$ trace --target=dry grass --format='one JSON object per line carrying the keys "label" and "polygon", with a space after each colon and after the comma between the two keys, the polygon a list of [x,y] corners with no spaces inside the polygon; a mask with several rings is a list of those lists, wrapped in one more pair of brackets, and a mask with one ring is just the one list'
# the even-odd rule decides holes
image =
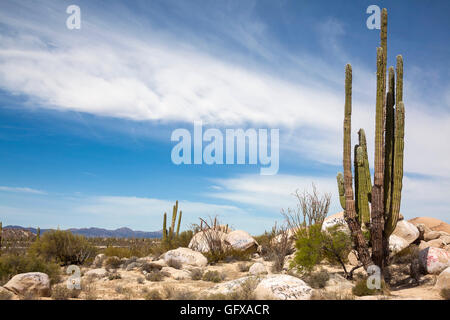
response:
{"label": "dry grass", "polygon": [[145,300],[162,300],[163,298],[159,290],[154,289],[149,291],[147,288],[145,288],[142,293]]}
{"label": "dry grass", "polygon": [[52,296],[51,294],[52,299],[57,300],[67,300],[73,298],[78,298],[81,292],[81,290],[75,289],[68,289],[66,285],[57,285],[59,286],[54,286],[52,289]]}
{"label": "dry grass", "polygon": [[1,290],[3,291],[0,291],[0,301],[3,300],[11,300],[13,298],[13,294],[12,293],[5,290]]}
{"label": "dry grass", "polygon": [[81,290],[83,294],[84,299],[87,300],[97,300],[98,298],[97,289],[95,283],[91,282],[93,281],[86,280],[82,280],[81,286]]}
{"label": "dry grass", "polygon": [[237,266],[238,270],[241,272],[248,272],[250,268],[250,264],[248,263],[246,263],[242,262],[244,263],[239,263]]}
{"label": "dry grass", "polygon": [[318,290],[314,290],[311,297],[311,300],[354,300],[355,296],[349,293],[337,291],[331,291],[333,292],[328,291]]}
{"label": "dry grass", "polygon": [[179,261],[171,258],[171,259],[168,260],[167,263],[168,266],[176,269],[181,269],[182,267],[182,263]]}
{"label": "dry grass", "polygon": [[219,271],[207,271],[207,272],[203,274],[202,280],[211,282],[218,283],[224,280],[226,277],[224,273],[220,273]]}
{"label": "dry grass", "polygon": [[218,294],[208,294],[201,297],[201,299],[210,300],[255,300],[254,290],[257,286],[259,282],[259,278],[249,278],[242,283],[238,289],[228,294],[216,293]]}
{"label": "dry grass", "polygon": [[450,289],[443,289],[440,291],[440,295],[446,300],[450,300]]}
{"label": "dry grass", "polygon": [[172,300],[195,300],[197,299],[197,295],[195,293],[185,289],[179,289],[173,286],[169,285],[165,285],[163,288],[165,299]]}
{"label": "dry grass", "polygon": [[203,272],[202,270],[197,268],[198,269],[195,269],[191,270],[191,279],[194,280],[201,280],[203,276]]}

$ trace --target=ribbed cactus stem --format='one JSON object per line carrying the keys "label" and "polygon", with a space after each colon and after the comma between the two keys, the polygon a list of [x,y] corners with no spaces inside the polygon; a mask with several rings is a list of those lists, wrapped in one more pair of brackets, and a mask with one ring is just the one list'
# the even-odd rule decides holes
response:
{"label": "ribbed cactus stem", "polygon": [[389,71],[389,77],[388,75],[389,82],[388,86],[389,90],[387,93],[386,106],[386,119],[385,142],[385,159],[384,164],[385,168],[384,173],[384,205],[385,219],[388,219],[391,213],[391,204],[392,182],[392,175],[393,159],[394,145],[395,111],[394,113],[395,81],[395,75],[394,68],[390,66]]}
{"label": "ribbed cactus stem", "polygon": [[372,186],[371,175],[369,165],[366,136],[364,129],[361,128],[358,132],[359,141],[359,145],[361,146],[363,153],[364,162],[364,166],[366,182],[367,189],[369,202],[371,201]]}
{"label": "ribbed cactus stem", "polygon": [[383,234],[384,224],[384,167],[384,131],[385,115],[384,96],[385,86],[384,59],[383,50],[380,46],[377,50],[377,84],[376,107],[375,136],[375,156],[374,179],[374,185],[372,191],[372,198],[371,204],[372,208],[371,213],[371,227],[372,249],[372,254],[373,262],[383,270],[384,256]]}
{"label": "ribbed cactus stem", "polygon": [[384,74],[386,73],[387,57],[387,22],[388,24],[387,17],[387,9],[383,7],[381,14],[381,20],[380,39],[380,43],[383,50],[383,54],[384,58],[383,57],[384,67]]}
{"label": "ribbed cactus stem", "polygon": [[182,212],[180,209],[180,212],[178,220],[176,235],[178,237],[179,235],[181,222],[182,216]]}
{"label": "ribbed cactus stem", "polygon": [[341,206],[345,211],[345,198],[344,181],[344,177],[342,173],[340,172],[339,172],[336,177],[338,186],[339,198]]}
{"label": "ribbed cactus stem", "polygon": [[395,100],[397,105],[400,101],[403,101],[403,60],[402,55],[399,55],[395,58],[397,59],[396,70],[397,79],[396,84],[396,98]]}
{"label": "ribbed cactus stem", "polygon": [[352,238],[356,245],[360,261],[366,270],[372,263],[366,242],[361,229],[361,227],[357,220],[356,215],[355,202],[353,196],[351,161],[351,110],[352,88],[352,69],[350,64],[346,64],[345,87],[345,106],[344,129],[343,165],[344,169],[344,183],[345,205],[344,216],[352,234]]}
{"label": "ribbed cactus stem", "polygon": [[357,146],[355,154],[356,154],[356,161],[355,172],[358,172],[358,178],[357,182],[358,186],[358,194],[354,193],[358,199],[358,217],[361,225],[368,225],[370,222],[370,214],[368,196],[368,192],[366,175],[366,171],[364,166],[365,162],[364,150],[361,146]]}
{"label": "ribbed cactus stem", "polygon": [[359,214],[359,183],[359,176],[357,168],[358,168],[357,159],[357,150],[359,146],[357,143],[354,147],[354,194],[356,214],[358,221],[361,222],[361,220]]}
{"label": "ribbed cactus stem", "polygon": [[178,209],[178,199],[173,207],[173,212],[172,217],[171,226],[169,230],[169,239],[171,239],[173,238],[173,234],[175,229],[176,218]]}
{"label": "ribbed cactus stem", "polygon": [[396,226],[399,216],[401,201],[401,196],[403,172],[404,144],[404,123],[405,111],[403,101],[399,101],[396,108],[395,123],[395,132],[394,153],[393,174],[392,197],[392,212],[389,218],[386,222],[385,229],[385,234],[390,235],[394,230]]}
{"label": "ribbed cactus stem", "polygon": [[37,228],[36,236],[36,240],[39,240],[40,238],[40,227]]}
{"label": "ribbed cactus stem", "polygon": [[384,121],[383,90],[384,85],[383,62],[383,50],[380,46],[377,50],[377,82],[376,109],[375,132],[375,162],[374,175],[375,173],[374,182],[374,186],[382,186],[383,180],[383,147],[384,141],[383,137]]}
{"label": "ribbed cactus stem", "polygon": [[163,241],[167,241],[167,215],[168,214],[164,213],[163,224]]}
{"label": "ribbed cactus stem", "polygon": [[353,201],[352,175],[351,164],[351,119],[352,105],[351,107],[352,99],[352,69],[350,64],[346,64],[345,90],[345,106],[344,129],[344,152],[343,156],[344,178],[344,184],[345,196],[346,202],[350,200]]}

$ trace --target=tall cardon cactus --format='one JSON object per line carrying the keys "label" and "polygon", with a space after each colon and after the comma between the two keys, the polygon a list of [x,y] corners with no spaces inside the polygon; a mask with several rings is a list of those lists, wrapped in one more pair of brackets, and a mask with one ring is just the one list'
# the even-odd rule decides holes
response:
{"label": "tall cardon cactus", "polygon": [[[387,264],[388,254],[388,240],[396,226],[400,211],[403,171],[404,125],[405,110],[403,100],[403,60],[401,55],[397,55],[396,70],[390,66],[388,74],[388,86],[386,94],[387,36],[387,10],[383,9],[381,13],[381,45],[377,50],[377,81],[375,127],[374,181],[372,185],[367,149],[366,137],[363,128],[358,131],[359,142],[354,148],[354,180],[352,176],[351,155],[352,69],[350,64],[346,65],[345,86],[345,100],[343,162],[344,174],[338,173],[337,180],[340,202],[344,210],[344,215],[350,229],[361,262],[365,268],[374,263],[382,269]],[[370,229],[370,241],[372,245],[372,255],[370,259],[367,241],[361,238],[363,229]]]}

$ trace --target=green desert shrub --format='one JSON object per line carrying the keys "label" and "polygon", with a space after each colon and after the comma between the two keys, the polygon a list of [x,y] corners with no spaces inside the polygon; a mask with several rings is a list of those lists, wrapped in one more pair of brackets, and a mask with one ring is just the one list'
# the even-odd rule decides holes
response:
{"label": "green desert shrub", "polygon": [[79,265],[91,260],[95,257],[97,250],[84,236],[72,234],[70,231],[53,230],[45,233],[36,241],[30,246],[29,251],[31,254],[42,257],[47,261],[53,261],[63,265],[78,264]]}
{"label": "green desert shrub", "polygon": [[108,257],[115,257],[113,256],[120,258],[129,258],[133,256],[133,253],[131,249],[126,247],[116,247],[110,246],[105,249],[104,249],[103,253]]}
{"label": "green desert shrub", "polygon": [[322,237],[321,225],[312,225],[306,230],[302,230],[297,234],[296,247],[297,250],[291,265],[294,266],[301,272],[305,272],[308,273],[312,271],[315,266],[323,260],[322,247],[323,235]]}
{"label": "green desert shrub", "polygon": [[309,273],[322,261],[325,260],[333,264],[337,264],[341,265],[347,277],[347,270],[345,266],[349,252],[351,251],[352,245],[350,235],[340,230],[338,225],[323,232],[320,224],[310,225],[307,229],[300,230],[297,234],[296,246],[297,250],[293,261],[290,267],[296,267],[300,272]]}
{"label": "green desert shrub", "polygon": [[352,248],[352,243],[351,236],[347,233],[343,231],[339,225],[335,225],[334,227],[328,228],[326,232],[322,232],[323,239],[323,243],[322,250],[323,256],[329,263],[338,265],[342,266],[346,273],[345,264],[348,260],[348,256]]}
{"label": "green desert shrub", "polygon": [[15,275],[20,273],[35,272],[39,272],[46,273],[49,277],[53,283],[59,282],[60,276],[60,268],[58,264],[51,262],[46,261],[41,257],[29,254],[21,255],[9,254],[5,254],[0,257],[0,284],[3,285],[8,281]]}

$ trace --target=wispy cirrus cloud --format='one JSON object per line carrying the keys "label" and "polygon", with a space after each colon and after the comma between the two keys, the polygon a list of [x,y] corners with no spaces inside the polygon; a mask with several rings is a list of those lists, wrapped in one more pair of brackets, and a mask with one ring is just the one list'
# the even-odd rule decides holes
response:
{"label": "wispy cirrus cloud", "polygon": [[26,187],[16,187],[0,186],[0,192],[8,192],[19,193],[38,194],[43,195],[47,194],[47,192],[40,190],[30,188]]}

